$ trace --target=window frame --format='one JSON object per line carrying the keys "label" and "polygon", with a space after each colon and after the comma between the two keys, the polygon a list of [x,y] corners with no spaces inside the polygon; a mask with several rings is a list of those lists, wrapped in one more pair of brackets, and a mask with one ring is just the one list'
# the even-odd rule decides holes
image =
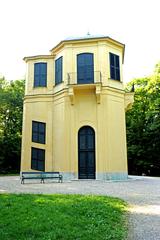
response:
{"label": "window frame", "polygon": [[[94,53],[90,52],[82,52],[84,53],[77,54],[77,84],[90,84],[94,83]],[[90,61],[87,60],[90,59]]]}
{"label": "window frame", "polygon": [[44,149],[34,148],[36,147],[31,147],[31,169],[41,171],[45,171],[45,151]]}
{"label": "window frame", "polygon": [[63,56],[60,57],[55,60],[55,85],[57,85],[63,82]]}
{"label": "window frame", "polygon": [[[38,62],[34,63],[34,88],[39,87],[47,87],[47,62]],[[45,69],[44,67],[45,65]]]}
{"label": "window frame", "polygon": [[110,79],[114,80],[121,81],[120,70],[120,56],[116,54],[109,52],[109,56],[110,68]]}
{"label": "window frame", "polygon": [[[32,142],[43,144],[47,143],[46,142],[46,124],[45,122],[41,122],[33,120],[32,123]],[[43,127],[43,131],[42,128],[40,126],[42,125]],[[36,129],[37,127],[37,131]]]}

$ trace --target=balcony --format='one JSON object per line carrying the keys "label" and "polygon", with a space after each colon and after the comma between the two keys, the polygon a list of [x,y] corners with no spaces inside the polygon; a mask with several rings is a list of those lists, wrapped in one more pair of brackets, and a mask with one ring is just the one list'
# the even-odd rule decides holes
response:
{"label": "balcony", "polygon": [[95,71],[93,72],[92,71],[88,72],[84,73],[85,72],[79,73],[76,72],[70,73],[67,74],[68,78],[68,85],[72,85],[79,84],[77,85],[90,84],[101,84],[102,80],[102,76],[100,71]]}
{"label": "balcony", "polygon": [[75,89],[93,89],[95,92],[97,100],[97,103],[100,103],[100,97],[102,81],[102,75],[100,71],[87,71],[86,73],[82,72],[76,73],[78,72],[68,73],[67,75],[68,79],[69,95],[71,102],[72,105],[74,105]]}

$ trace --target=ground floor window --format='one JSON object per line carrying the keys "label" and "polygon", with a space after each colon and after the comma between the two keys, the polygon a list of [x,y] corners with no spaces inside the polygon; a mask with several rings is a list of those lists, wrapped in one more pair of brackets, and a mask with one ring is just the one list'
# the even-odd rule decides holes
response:
{"label": "ground floor window", "polygon": [[45,150],[32,147],[31,150],[31,169],[35,170],[44,171],[45,171]]}
{"label": "ground floor window", "polygon": [[45,144],[46,126],[46,124],[42,122],[34,121],[32,121],[32,142],[35,142]]}

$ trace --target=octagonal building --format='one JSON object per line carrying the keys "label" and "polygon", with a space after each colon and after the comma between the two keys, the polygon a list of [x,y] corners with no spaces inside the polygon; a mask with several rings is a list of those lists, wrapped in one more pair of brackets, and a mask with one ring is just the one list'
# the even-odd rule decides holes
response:
{"label": "octagonal building", "polygon": [[133,93],[126,93],[124,89],[123,78],[124,44],[107,36],[96,36],[89,35],[79,38],[69,38],[62,41],[51,50],[49,55],[28,56],[24,58],[27,66],[23,116],[22,148],[21,167],[21,171],[58,171],[62,173],[64,179],[70,180],[75,179],[122,180],[127,178],[127,163],[126,134],[125,113],[131,106],[133,102]]}

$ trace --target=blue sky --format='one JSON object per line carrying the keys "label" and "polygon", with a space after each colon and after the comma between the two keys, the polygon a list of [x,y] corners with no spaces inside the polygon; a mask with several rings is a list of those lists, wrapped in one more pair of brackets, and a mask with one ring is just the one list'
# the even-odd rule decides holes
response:
{"label": "blue sky", "polygon": [[109,36],[125,44],[126,45],[123,71],[125,83],[136,77],[141,77],[146,76],[152,73],[154,66],[160,59],[160,30],[159,32],[160,16],[159,12],[160,6],[160,0],[112,0],[113,1],[103,0],[96,1],[90,0],[83,0],[79,1],[71,0],[61,0],[57,1],[51,0],[0,0],[0,7],[0,74],[5,76],[8,79],[18,79],[24,77],[25,73],[25,64],[22,60],[24,56],[43,54],[48,54],[50,49],[56,45],[60,41],[70,36],[83,36],[89,31],[92,35],[100,34]]}

